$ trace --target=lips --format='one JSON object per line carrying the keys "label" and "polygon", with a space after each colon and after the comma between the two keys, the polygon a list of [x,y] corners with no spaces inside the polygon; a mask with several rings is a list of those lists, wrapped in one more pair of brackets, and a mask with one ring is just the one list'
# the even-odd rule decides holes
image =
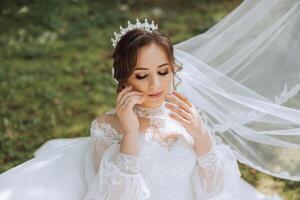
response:
{"label": "lips", "polygon": [[162,94],[162,90],[161,92],[149,94],[148,96],[152,96],[153,97],[158,96]]}

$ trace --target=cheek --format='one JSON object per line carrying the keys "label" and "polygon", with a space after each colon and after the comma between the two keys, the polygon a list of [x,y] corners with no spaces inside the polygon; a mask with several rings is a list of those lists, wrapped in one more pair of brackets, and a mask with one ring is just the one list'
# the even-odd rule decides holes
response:
{"label": "cheek", "polygon": [[127,82],[131,85],[133,85],[134,90],[141,92],[146,92],[146,84],[142,81],[140,81],[136,79],[131,79]]}
{"label": "cheek", "polygon": [[172,80],[172,75],[171,75],[163,79],[162,80],[162,86],[164,89],[165,90],[169,90],[171,86]]}
{"label": "cheek", "polygon": [[168,83],[168,86],[170,86],[173,79],[173,75],[171,74],[166,78],[166,82]]}

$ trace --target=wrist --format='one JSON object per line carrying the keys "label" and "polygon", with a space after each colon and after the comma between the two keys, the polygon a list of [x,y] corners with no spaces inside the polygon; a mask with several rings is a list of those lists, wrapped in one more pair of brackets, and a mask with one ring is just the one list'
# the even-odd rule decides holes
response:
{"label": "wrist", "polygon": [[200,136],[200,138],[203,137],[203,136],[208,134],[206,130],[202,125],[201,127],[197,129],[196,134],[194,134],[194,139],[198,139]]}
{"label": "wrist", "polygon": [[124,133],[122,140],[120,144],[120,148],[119,150],[121,153],[133,155],[138,156],[139,154],[139,139],[137,134],[130,132],[132,133],[128,134]]}
{"label": "wrist", "polygon": [[125,154],[120,152],[119,152],[115,155],[114,160],[115,164],[119,167],[120,170],[126,173],[135,174],[139,173],[140,169],[140,157],[136,155]]}
{"label": "wrist", "polygon": [[194,148],[197,155],[198,156],[202,156],[206,154],[206,153],[210,151],[213,145],[212,141],[209,136],[210,135],[206,134],[204,135],[199,136],[195,138],[194,139]]}
{"label": "wrist", "polygon": [[124,133],[124,137],[135,137],[139,135],[140,134],[136,131],[125,131]]}
{"label": "wrist", "polygon": [[199,133],[195,134],[193,140],[194,138],[195,143],[197,143],[204,140],[205,139],[209,137],[208,132],[207,134],[206,130],[202,130],[204,131],[198,132]]}

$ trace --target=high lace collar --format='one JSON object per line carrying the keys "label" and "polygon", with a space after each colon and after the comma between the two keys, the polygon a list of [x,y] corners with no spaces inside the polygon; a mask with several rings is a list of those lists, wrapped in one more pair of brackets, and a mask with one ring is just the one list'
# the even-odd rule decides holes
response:
{"label": "high lace collar", "polygon": [[168,110],[165,106],[166,102],[164,101],[161,105],[155,108],[148,108],[137,105],[135,105],[133,109],[136,114],[140,117],[149,118],[160,118],[166,115]]}
{"label": "high lace collar", "polygon": [[159,106],[155,108],[147,108],[136,105],[134,107],[134,112],[138,115],[136,116],[147,118],[149,119],[149,127],[146,132],[145,134],[145,138],[150,140],[152,141],[156,141],[161,145],[166,148],[169,152],[172,149],[169,149],[173,146],[178,139],[178,133],[176,134],[171,134],[170,136],[170,128],[168,131],[167,126],[167,122],[170,118],[169,115],[170,111],[169,110],[166,106],[167,101],[163,101],[163,103]]}

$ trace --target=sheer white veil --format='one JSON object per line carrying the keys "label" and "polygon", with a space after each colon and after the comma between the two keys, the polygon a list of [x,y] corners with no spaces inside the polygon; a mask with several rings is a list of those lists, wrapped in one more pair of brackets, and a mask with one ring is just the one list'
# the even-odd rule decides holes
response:
{"label": "sheer white veil", "polygon": [[239,161],[265,173],[278,177],[293,180],[300,181],[300,43],[300,0],[245,0],[234,10],[209,30],[205,32],[175,45],[175,59],[184,66],[182,71],[177,73],[182,81],[177,90],[187,96],[198,109],[210,132],[214,134],[216,138],[229,145],[237,156]]}

